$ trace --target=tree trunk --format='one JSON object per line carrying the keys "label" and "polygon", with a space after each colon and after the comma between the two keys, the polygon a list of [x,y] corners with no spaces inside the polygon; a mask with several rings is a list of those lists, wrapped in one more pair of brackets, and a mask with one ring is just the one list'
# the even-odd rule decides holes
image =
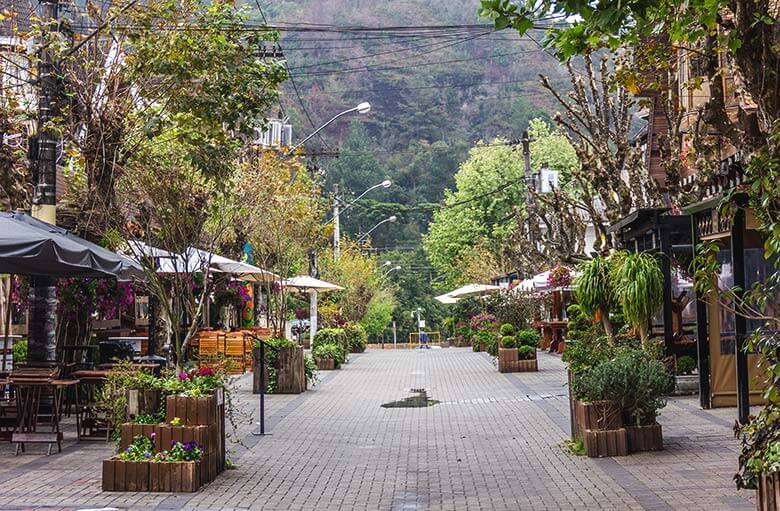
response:
{"label": "tree trunk", "polygon": [[614,345],[614,330],[613,326],[610,321],[609,316],[609,310],[601,311],[601,319],[603,327],[607,336],[608,341],[610,345]]}
{"label": "tree trunk", "polygon": [[56,307],[57,303],[56,290],[53,279],[45,277],[35,277],[30,292],[30,311],[28,357],[28,364],[48,365],[56,362]]}

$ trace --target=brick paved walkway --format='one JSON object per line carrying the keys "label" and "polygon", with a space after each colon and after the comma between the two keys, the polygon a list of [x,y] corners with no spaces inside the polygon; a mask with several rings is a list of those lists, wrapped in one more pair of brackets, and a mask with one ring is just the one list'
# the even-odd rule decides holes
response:
{"label": "brick paved walkway", "polygon": [[[164,509],[350,509],[553,510],[564,509],[663,510],[667,509],[708,510],[754,509],[753,492],[737,492],[731,480],[739,448],[730,431],[735,409],[701,411],[693,398],[673,399],[659,420],[664,426],[666,451],[598,460],[569,455],[560,445],[568,437],[569,421],[564,368],[558,357],[540,354],[540,373],[499,375],[488,356],[454,348],[423,351],[373,351],[358,355],[342,370],[325,373],[323,381],[313,390],[299,396],[268,396],[269,437],[253,437],[248,423],[237,431],[244,444],[232,446],[230,457],[237,466],[195,495],[104,493],[100,491],[100,460],[111,454],[111,447],[100,443],[69,443],[63,453],[49,457],[29,453],[14,458],[9,444],[0,445],[0,509],[76,509],[108,507],[139,510]],[[440,404],[426,408],[381,408],[380,404],[408,397],[411,388],[425,388]],[[256,407],[256,398],[249,393],[249,378],[242,379],[239,398],[246,408]]]}

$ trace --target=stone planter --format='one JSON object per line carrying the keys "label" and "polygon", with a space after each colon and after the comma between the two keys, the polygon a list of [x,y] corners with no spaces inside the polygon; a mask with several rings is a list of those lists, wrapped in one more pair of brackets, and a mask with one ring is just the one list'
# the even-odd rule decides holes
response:
{"label": "stone planter", "polygon": [[583,439],[586,453],[588,457],[602,457],[625,456],[629,454],[627,432],[625,428],[607,430],[594,430],[584,429]]}
{"label": "stone planter", "polygon": [[694,395],[699,393],[699,386],[700,382],[698,373],[693,375],[679,375],[675,377],[675,388],[672,395]]}
{"label": "stone planter", "polygon": [[633,426],[626,426],[629,453],[639,452],[663,450],[663,443],[662,428],[660,424],[651,424],[653,425]]}
{"label": "stone planter", "polygon": [[315,358],[315,362],[319,370],[334,370],[336,369],[334,360],[330,358]]}
{"label": "stone planter", "polygon": [[777,511],[780,507],[780,473],[772,473],[770,474],[761,474],[758,479],[757,497],[756,502],[758,511]]}

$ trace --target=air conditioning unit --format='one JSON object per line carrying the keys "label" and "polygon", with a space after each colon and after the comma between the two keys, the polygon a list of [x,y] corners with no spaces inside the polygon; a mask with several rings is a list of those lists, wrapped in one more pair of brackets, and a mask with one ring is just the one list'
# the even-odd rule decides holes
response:
{"label": "air conditioning unit", "polygon": [[277,148],[285,146],[290,146],[292,142],[292,126],[278,119],[269,119],[267,128],[263,131],[257,130],[257,134],[256,143],[265,148]]}

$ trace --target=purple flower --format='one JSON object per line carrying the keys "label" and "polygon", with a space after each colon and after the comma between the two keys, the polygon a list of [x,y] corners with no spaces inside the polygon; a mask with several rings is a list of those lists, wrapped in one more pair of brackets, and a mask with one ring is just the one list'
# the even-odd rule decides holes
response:
{"label": "purple flower", "polygon": [[185,380],[189,379],[189,375],[187,373],[182,371],[178,374],[178,378],[181,380]]}
{"label": "purple flower", "polygon": [[148,451],[144,451],[143,455],[145,456],[143,457],[150,458],[152,454]]}
{"label": "purple flower", "polygon": [[126,453],[130,453],[131,451],[131,447],[127,447],[125,450]]}
{"label": "purple flower", "polygon": [[150,437],[151,440],[154,440],[156,435],[155,432],[151,432]]}

